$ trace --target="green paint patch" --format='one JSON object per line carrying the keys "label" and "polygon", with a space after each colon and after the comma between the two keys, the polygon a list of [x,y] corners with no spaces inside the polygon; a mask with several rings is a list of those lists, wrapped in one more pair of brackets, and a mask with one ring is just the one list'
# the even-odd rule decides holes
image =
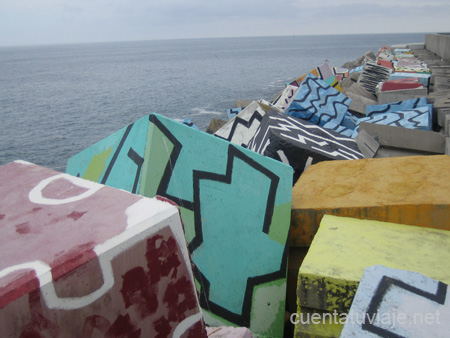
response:
{"label": "green paint patch", "polygon": [[[275,206],[273,215],[272,220],[272,225],[279,225],[290,224],[291,208],[291,202]],[[271,239],[278,242],[283,245],[285,245],[288,233],[285,231],[286,227],[284,226],[271,226],[268,234]]]}
{"label": "green paint patch", "polygon": [[200,282],[196,279],[194,280],[196,289],[199,291],[201,290],[201,286]]}
{"label": "green paint patch", "polygon": [[147,145],[144,156],[145,160],[142,172],[147,174],[141,178],[140,189],[140,194],[147,197],[154,197],[157,193],[157,191],[167,165],[170,165],[170,159],[174,146],[170,140],[153,124],[150,124],[147,134]]}
{"label": "green paint patch", "polygon": [[343,328],[346,317],[336,312],[331,312],[318,310],[305,307],[299,307],[297,310],[298,317],[293,317],[293,319],[296,323],[295,328],[294,337],[303,337],[326,338],[339,338]]}
{"label": "green paint patch", "polygon": [[185,208],[179,207],[180,212],[182,221],[183,221],[185,234],[186,241],[189,243],[192,241],[195,236],[195,229],[194,212],[191,210]]}
{"label": "green paint patch", "polygon": [[286,281],[282,279],[278,280],[255,287],[253,294],[253,301],[251,314],[250,329],[257,337],[283,337],[284,328],[286,287]]}
{"label": "green paint patch", "polygon": [[110,148],[106,149],[102,152],[93,156],[85,172],[82,177],[82,178],[96,182],[100,181],[100,177],[103,173],[105,169],[107,160],[110,156],[112,151],[112,147],[108,147]]}

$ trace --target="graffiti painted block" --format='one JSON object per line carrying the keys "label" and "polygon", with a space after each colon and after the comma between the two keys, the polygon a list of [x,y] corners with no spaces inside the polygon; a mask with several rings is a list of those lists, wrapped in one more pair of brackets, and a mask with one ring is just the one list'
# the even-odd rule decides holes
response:
{"label": "graffiti painted block", "polygon": [[339,91],[342,92],[342,88],[341,87],[334,71],[328,64],[329,63],[325,62],[323,64],[311,70],[307,73],[301,76],[294,81],[290,84],[298,88],[309,74],[313,75],[319,79],[323,80],[325,83]]}
{"label": "graffiti painted block", "polygon": [[298,87],[291,85],[287,85],[283,91],[274,99],[271,102],[275,107],[284,111],[289,104],[290,102],[293,98],[295,94],[298,89]]}
{"label": "graffiti painted block", "polygon": [[294,168],[294,184],[308,165],[329,160],[359,159],[364,157],[359,150],[355,141],[350,138],[341,135],[311,123],[283,114],[267,113],[263,118],[260,127],[254,137],[249,143],[249,149],[259,153],[265,156],[270,157],[288,164]]}
{"label": "graffiti painted block", "polygon": [[392,80],[398,79],[413,78],[419,78],[419,82],[425,86],[426,87],[430,86],[429,85],[431,74],[427,73],[420,73],[400,72],[395,72],[390,75],[389,79]]}
{"label": "graffiti painted block", "polygon": [[66,169],[66,172],[74,176],[80,176],[86,179],[120,189],[135,193],[139,192],[138,191],[141,170],[144,160],[144,153],[149,125],[148,116],[146,116],[125,127],[74,156],[69,159]]}
{"label": "graffiti painted block", "polygon": [[335,74],[336,79],[338,82],[342,82],[343,80],[349,76],[349,69],[341,67],[333,67],[332,69],[334,76]]}
{"label": "graffiti painted block", "polygon": [[388,68],[376,64],[370,63],[366,63],[363,68],[361,75],[359,78],[358,83],[366,89],[366,90],[376,96],[376,86],[379,84],[377,83],[389,80],[392,71]]}
{"label": "graffiti painted block", "polygon": [[424,64],[410,64],[402,66],[401,66],[397,64],[397,65],[394,66],[396,72],[406,73],[419,74],[426,74],[430,75],[430,69]]}
{"label": "graffiti painted block", "polygon": [[337,90],[331,87],[323,81],[311,74],[308,74],[303,81],[290,105],[286,109],[287,114],[310,122],[322,126],[326,123],[331,121],[340,124],[345,114],[348,110],[351,100]]}
{"label": "graffiti painted block", "polygon": [[227,110],[227,115],[229,120],[230,120],[238,115],[243,109],[244,108],[240,107],[238,108],[232,108]]}
{"label": "graffiti painted block", "polygon": [[420,156],[367,159],[348,161],[327,161],[310,166],[302,175],[293,188],[292,204],[291,245],[298,246],[309,246],[324,214],[345,216],[444,229],[450,230],[450,196],[448,192],[450,188],[450,157],[443,155]]}
{"label": "graffiti painted block", "polygon": [[388,60],[385,60],[381,58],[379,59],[377,59],[377,65],[384,66],[382,67],[388,68],[392,70],[394,70],[394,67],[392,61]]}
{"label": "graffiti painted block", "polygon": [[186,118],[181,122],[184,124],[197,130],[201,130],[188,118]]}
{"label": "graffiti painted block", "polygon": [[175,201],[180,207],[200,293],[200,302],[203,307],[206,321],[212,326],[222,326],[227,323],[248,327],[253,332],[263,336],[281,337],[283,332],[286,280],[286,244],[289,228],[292,185],[292,167],[207,134],[196,132],[159,115],[150,115],[151,128],[149,145],[143,170],[146,176],[141,185],[141,194],[146,195],[161,195]]}
{"label": "graffiti painted block", "polygon": [[374,114],[381,114],[406,110],[414,109],[426,106],[427,107],[431,107],[432,111],[432,105],[429,105],[426,98],[420,98],[405,100],[397,102],[378,105],[370,105],[366,107],[366,116],[370,116]]}
{"label": "graffiti painted block", "polygon": [[0,336],[8,337],[88,337],[101,335],[107,337],[185,337],[207,337],[195,288],[188,251],[178,210],[172,203],[140,196],[24,162],[17,161],[0,167],[0,220],[2,231],[0,242]]}
{"label": "graffiti painted block", "polygon": [[379,88],[381,92],[387,91],[398,90],[408,89],[423,88],[423,84],[420,84],[418,78],[410,78],[408,79],[404,79],[390,80],[380,83]]}
{"label": "graffiti painted block", "polygon": [[217,131],[213,134],[216,136],[242,146],[246,147],[249,141],[254,135],[266,111],[257,101],[253,101],[235,117],[229,121]]}
{"label": "graffiti painted block", "polygon": [[[200,291],[200,301],[207,323],[212,326],[227,326],[234,325],[248,327],[253,332],[263,336],[279,337],[283,335],[287,258],[286,243],[289,230],[293,171],[289,166],[208,134],[200,132],[157,114],[147,116],[148,132],[141,136],[146,138],[143,167],[140,173],[138,194],[150,197],[157,195],[165,197],[178,204],[185,227],[185,234],[194,265],[197,286]],[[95,152],[88,149],[77,156],[86,157],[82,163],[87,163],[95,157]],[[72,167],[67,170],[83,174],[85,169]]]}
{"label": "graffiti painted block", "polygon": [[435,229],[369,220],[361,220],[354,218],[325,215],[315,238],[299,271],[298,289],[299,305],[329,311],[336,311],[340,313],[348,313],[359,283],[366,268],[375,265],[385,265],[392,268],[415,271],[447,283],[450,281],[450,232],[446,230]]}
{"label": "graffiti painted block", "polygon": [[356,128],[358,121],[358,117],[349,112],[347,113],[346,113],[342,122],[341,125],[349,129],[355,130],[354,129]]}
{"label": "graffiti painted block", "polygon": [[359,123],[365,122],[368,123],[373,123],[401,127],[413,129],[426,130],[432,130],[432,110],[430,111],[429,107],[420,107],[415,109],[400,111],[388,113],[373,114],[368,117],[360,118],[358,121],[358,125],[353,132],[352,137],[354,138],[358,134],[359,128]]}
{"label": "graffiti painted block", "polygon": [[328,122],[322,127],[325,129],[327,129],[340,134],[343,136],[345,136],[351,138],[351,137],[353,133],[353,129],[351,129],[347,128],[342,125],[339,125],[333,122]]}
{"label": "graffiti painted block", "polygon": [[450,321],[446,320],[450,317],[450,291],[447,284],[415,272],[394,269],[380,265],[366,268],[347,317],[347,322],[343,328],[341,338],[359,337],[363,338],[390,337],[409,337],[413,338],[430,337],[445,337],[450,331]]}

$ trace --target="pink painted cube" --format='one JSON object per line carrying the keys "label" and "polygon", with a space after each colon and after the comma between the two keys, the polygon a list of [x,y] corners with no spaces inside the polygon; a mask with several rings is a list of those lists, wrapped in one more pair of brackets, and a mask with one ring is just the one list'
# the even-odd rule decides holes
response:
{"label": "pink painted cube", "polygon": [[167,202],[154,198],[146,198],[21,161],[17,161],[0,167],[0,337],[206,337],[206,332],[193,281],[189,256],[177,207]]}

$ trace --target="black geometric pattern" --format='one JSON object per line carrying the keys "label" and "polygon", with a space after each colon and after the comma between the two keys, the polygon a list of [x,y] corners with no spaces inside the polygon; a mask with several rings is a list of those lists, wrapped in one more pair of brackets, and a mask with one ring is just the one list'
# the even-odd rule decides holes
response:
{"label": "black geometric pattern", "polygon": [[342,160],[361,159],[365,157],[360,151],[356,143],[353,139],[344,136],[311,123],[283,114],[271,113],[267,113],[263,118],[259,128],[257,132],[250,142],[248,148],[263,155],[276,159],[292,166],[294,170],[294,184],[304,170],[308,165],[328,160]]}
{"label": "black geometric pattern", "polygon": [[246,148],[249,140],[253,137],[254,133],[258,127],[266,111],[260,106],[258,102],[254,101],[243,110],[235,117],[218,130],[214,135],[218,137],[229,141],[230,142],[240,145]]}
{"label": "black geometric pattern", "polygon": [[358,82],[361,86],[374,95],[376,95],[376,87],[379,82],[383,82],[389,80],[390,75],[392,71],[390,69],[376,64],[366,63],[363,68],[363,70],[359,78]]}

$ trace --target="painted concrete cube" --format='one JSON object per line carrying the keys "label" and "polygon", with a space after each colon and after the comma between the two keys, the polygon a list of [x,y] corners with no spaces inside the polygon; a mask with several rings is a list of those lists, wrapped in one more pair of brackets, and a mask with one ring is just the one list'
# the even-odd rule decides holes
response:
{"label": "painted concrete cube", "polygon": [[416,272],[394,269],[381,265],[375,265],[366,269],[361,280],[350,310],[347,317],[347,321],[341,333],[341,338],[359,337],[363,338],[390,337],[409,337],[413,338],[430,337],[446,337],[450,331],[450,293],[447,284]]}
{"label": "painted concrete cube", "polygon": [[431,156],[415,156],[369,159],[365,159],[349,161],[327,161],[309,166],[296,183],[293,189],[291,231],[290,238],[291,246],[309,246],[319,226],[323,215],[328,214],[352,217],[450,230],[450,157],[446,155],[435,155]]}
{"label": "painted concrete cube", "polygon": [[284,114],[267,113],[263,118],[260,127],[254,137],[249,143],[249,149],[283,162],[293,167],[294,171],[294,177],[293,182],[295,183],[307,166],[323,161],[332,160],[359,159],[364,157],[354,140],[306,121]]}
{"label": "painted concrete cube", "polygon": [[134,193],[138,193],[141,171],[144,160],[144,154],[149,126],[148,115],[147,115],[114,133],[78,154],[70,158],[67,163],[66,172],[74,176],[78,176],[82,178]]}
{"label": "painted concrete cube", "polygon": [[235,108],[227,109],[227,114],[228,120],[230,120],[238,115],[243,109],[242,107],[237,107],[239,108]]}
{"label": "painted concrete cube", "polygon": [[396,71],[390,75],[389,79],[393,80],[400,79],[411,78],[411,77],[415,78],[419,78],[419,83],[423,84],[424,86],[428,87],[430,82],[431,74],[427,73],[423,73],[399,72]]}
{"label": "painted concrete cube", "polygon": [[427,130],[432,130],[432,110],[428,107],[425,106],[414,109],[400,111],[387,113],[372,114],[371,116],[358,119],[357,127],[356,127],[352,134],[352,138],[356,137],[359,131],[359,123],[363,122],[394,126],[408,128],[412,129]]}
{"label": "painted concrete cube", "polygon": [[296,91],[298,90],[298,86],[288,85],[287,85],[281,93],[273,100],[271,102],[275,107],[284,111],[289,104],[295,95]]}
{"label": "painted concrete cube", "polygon": [[348,108],[352,100],[312,74],[308,74],[303,81],[290,104],[286,109],[286,113],[291,116],[305,120],[318,125],[322,126],[328,122],[334,122],[340,125]]}
{"label": "painted concrete cube", "polygon": [[173,204],[156,199],[150,199],[21,161],[17,161],[0,167],[0,222],[2,229],[0,244],[0,336],[5,337],[131,337],[206,337],[206,331],[196,292],[187,248],[178,209]]}
{"label": "painted concrete cube", "polygon": [[350,129],[342,125],[339,125],[333,122],[329,122],[325,124],[323,128],[334,132],[350,138],[353,134],[354,130],[352,129]]}
{"label": "painted concrete cube", "polygon": [[324,62],[323,64],[311,70],[307,73],[301,76],[294,81],[290,85],[294,86],[299,87],[307,76],[311,74],[318,78],[322,80],[330,86],[336,89],[342,93],[342,88],[340,85],[335,72],[334,69],[329,66],[327,62]]}
{"label": "painted concrete cube", "polygon": [[375,265],[384,265],[396,269],[415,271],[446,283],[450,282],[450,232],[446,230],[434,229],[393,223],[325,215],[317,233],[299,271],[298,288],[298,304],[305,307],[341,313],[348,313],[360,281],[366,268]]}
{"label": "painted concrete cube", "polygon": [[[143,154],[143,165],[138,177],[122,175],[123,185],[134,186],[127,181],[139,181],[138,193],[145,196],[163,196],[177,203],[180,209],[190,252],[195,267],[194,271],[206,322],[212,326],[244,326],[260,336],[283,337],[286,282],[287,244],[290,220],[293,169],[289,166],[206,133],[200,132],[157,114],[151,114],[147,119],[147,129],[141,135],[146,145]],[[68,171],[82,175],[98,153],[102,153],[111,146],[110,140],[124,138],[120,130],[115,136],[80,153],[68,162]],[[102,167],[109,168],[109,158]],[[125,162],[133,163],[127,157],[122,157]],[[72,166],[83,162],[84,167]]]}
{"label": "painted concrete cube", "polygon": [[247,147],[249,141],[255,133],[263,117],[266,113],[266,110],[257,101],[253,101],[236,116],[229,121],[217,131],[213,134],[216,136],[223,139],[242,146]]}
{"label": "painted concrete cube", "polygon": [[428,105],[427,99],[424,97],[420,98],[413,99],[400,101],[397,102],[378,105],[368,105],[366,108],[366,116],[370,116],[374,114],[382,114],[400,111],[405,110],[415,109],[426,106],[428,107],[433,105]]}
{"label": "painted concrete cube", "polygon": [[366,63],[363,67],[362,73],[358,80],[358,83],[369,92],[374,95],[376,95],[376,87],[378,83],[383,82],[389,80],[392,70],[388,68],[376,64],[370,63]]}

